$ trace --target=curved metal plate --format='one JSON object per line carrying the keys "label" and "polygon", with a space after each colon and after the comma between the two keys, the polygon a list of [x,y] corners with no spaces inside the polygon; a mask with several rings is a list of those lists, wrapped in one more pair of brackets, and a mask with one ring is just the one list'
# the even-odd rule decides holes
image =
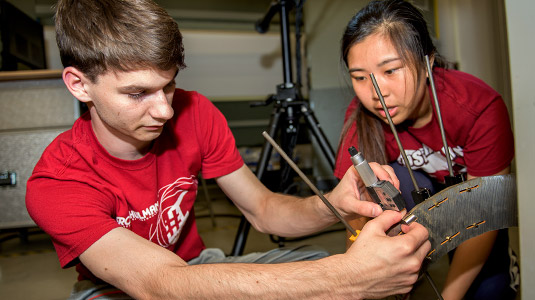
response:
{"label": "curved metal plate", "polygon": [[403,219],[409,222],[416,221],[428,229],[432,249],[427,258],[430,264],[466,240],[489,231],[518,226],[518,214],[515,176],[511,174],[475,178],[450,187],[443,190],[413,208]]}

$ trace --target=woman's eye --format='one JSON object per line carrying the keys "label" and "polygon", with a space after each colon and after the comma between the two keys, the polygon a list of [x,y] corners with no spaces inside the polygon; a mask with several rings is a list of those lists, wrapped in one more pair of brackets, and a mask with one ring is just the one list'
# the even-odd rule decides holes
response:
{"label": "woman's eye", "polygon": [[392,74],[398,70],[398,68],[393,68],[395,69],[390,69],[386,71],[385,70],[385,74],[389,74],[388,75]]}
{"label": "woman's eye", "polygon": [[357,81],[362,81],[366,79],[366,77],[362,76],[357,76],[353,78]]}

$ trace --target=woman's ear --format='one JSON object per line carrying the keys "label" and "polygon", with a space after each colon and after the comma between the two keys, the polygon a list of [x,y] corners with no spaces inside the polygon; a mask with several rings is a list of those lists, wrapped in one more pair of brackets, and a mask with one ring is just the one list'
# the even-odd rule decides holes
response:
{"label": "woman's ear", "polygon": [[75,98],[82,102],[86,103],[92,101],[92,100],[86,89],[86,84],[89,83],[89,79],[85,76],[83,72],[74,67],[70,66],[64,69],[62,74],[63,80],[67,88]]}
{"label": "woman's ear", "polygon": [[[436,55],[433,54],[429,55],[429,60],[431,68],[432,69],[433,67],[435,56]],[[428,75],[427,67],[426,69],[426,77],[429,78],[429,73]]]}

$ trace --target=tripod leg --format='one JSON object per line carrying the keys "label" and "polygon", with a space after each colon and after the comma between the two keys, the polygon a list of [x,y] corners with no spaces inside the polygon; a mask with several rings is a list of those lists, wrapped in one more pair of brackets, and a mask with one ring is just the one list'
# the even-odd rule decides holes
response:
{"label": "tripod leg", "polygon": [[334,170],[335,162],[335,154],[324,133],[312,110],[308,106],[305,102],[301,107],[301,111],[305,118],[309,127],[313,133],[323,153],[327,159],[332,169]]}
{"label": "tripod leg", "polygon": [[[298,137],[300,124],[299,125],[300,112],[294,112],[294,108],[292,106],[288,106],[286,109],[285,123],[280,135],[281,137],[281,148],[291,157],[297,144]],[[281,159],[280,166],[280,170],[281,174],[278,189],[279,192],[288,193],[287,189],[293,181],[291,177],[290,177],[293,173],[293,171],[290,167],[286,161]]]}
{"label": "tripod leg", "polygon": [[[250,224],[244,216],[242,216],[240,222],[231,253],[232,256],[237,256],[242,255],[244,250],[245,244],[250,228]],[[267,141],[265,141],[263,146],[259,160],[256,169],[256,177],[261,181],[269,162],[271,156],[272,148],[271,144]],[[269,125],[269,132],[268,132],[271,137],[275,136],[278,130],[281,113],[280,107],[275,107],[272,112]]]}
{"label": "tripod leg", "polygon": [[[293,156],[294,150],[297,144],[298,137],[300,126],[300,111],[295,112],[293,104],[286,107],[285,112],[284,124],[281,128],[280,138],[281,140],[281,147],[287,155]],[[280,178],[277,191],[286,194],[292,193],[290,189],[293,185],[293,178],[295,173],[288,163],[282,159],[280,161]],[[280,247],[284,247],[286,239],[283,237],[275,237],[274,235],[270,235],[270,239]]]}

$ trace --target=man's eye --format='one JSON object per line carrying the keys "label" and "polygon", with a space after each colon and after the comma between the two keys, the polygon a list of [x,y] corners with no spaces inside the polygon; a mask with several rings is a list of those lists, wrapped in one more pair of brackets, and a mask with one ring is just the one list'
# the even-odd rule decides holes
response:
{"label": "man's eye", "polygon": [[364,76],[356,76],[353,78],[357,81],[362,81],[366,79],[366,77]]}
{"label": "man's eye", "polygon": [[176,85],[175,81],[171,82],[164,88],[164,92],[174,92]]}
{"label": "man's eye", "polygon": [[140,92],[138,93],[132,93],[128,94],[128,98],[129,97],[133,99],[140,99],[144,94],[144,92]]}

